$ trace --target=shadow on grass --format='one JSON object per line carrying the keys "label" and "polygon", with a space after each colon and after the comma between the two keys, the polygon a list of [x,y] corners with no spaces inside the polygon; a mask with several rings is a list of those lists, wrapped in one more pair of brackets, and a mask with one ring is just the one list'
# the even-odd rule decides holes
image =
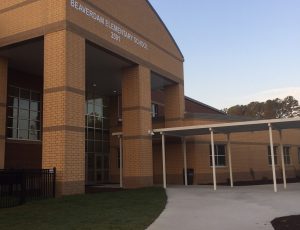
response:
{"label": "shadow on grass", "polygon": [[53,230],[68,229],[144,229],[152,223],[159,215],[165,207],[167,199],[164,189],[160,188],[145,188],[143,189],[129,190],[113,192],[104,192],[92,194],[82,195],[67,196],[60,198],[35,202],[29,203],[18,207],[0,210],[0,229],[20,229],[24,230],[41,229],[45,230],[49,229]]}

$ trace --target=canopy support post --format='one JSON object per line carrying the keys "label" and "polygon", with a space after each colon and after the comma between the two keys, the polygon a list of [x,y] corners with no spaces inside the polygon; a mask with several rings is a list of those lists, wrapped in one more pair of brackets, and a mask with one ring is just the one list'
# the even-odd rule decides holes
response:
{"label": "canopy support post", "polygon": [[182,147],[184,162],[184,183],[186,187],[188,185],[187,176],[187,163],[186,148],[186,141],[185,137],[182,137]]}
{"label": "canopy support post", "polygon": [[233,179],[232,164],[231,148],[231,145],[230,134],[227,134],[227,147],[228,157],[229,165],[230,181],[230,186],[233,187]]}
{"label": "canopy support post", "polygon": [[119,151],[120,157],[119,157],[120,173],[120,188],[123,188],[123,149],[122,142],[122,138],[123,137],[119,136]]}
{"label": "canopy support post", "polygon": [[210,130],[211,138],[211,145],[212,157],[212,161],[213,177],[213,182],[214,190],[215,192],[217,188],[216,181],[216,174],[215,159],[215,155],[214,140],[214,133],[212,128],[208,129]]}
{"label": "canopy support post", "polygon": [[273,178],[274,192],[277,192],[277,184],[276,177],[275,164],[274,151],[273,138],[272,127],[270,123],[268,124],[269,128],[269,132],[270,144],[271,157],[272,163],[272,170]]}
{"label": "canopy support post", "polygon": [[163,174],[163,186],[166,190],[167,185],[166,187],[166,167],[165,163],[166,165],[165,158],[165,136],[162,132],[161,136],[162,134],[162,158]]}
{"label": "canopy support post", "polygon": [[283,179],[284,189],[286,189],[287,188],[286,177],[285,163],[284,158],[284,150],[283,145],[282,132],[283,131],[279,130],[280,144],[281,159],[282,167],[282,171]]}

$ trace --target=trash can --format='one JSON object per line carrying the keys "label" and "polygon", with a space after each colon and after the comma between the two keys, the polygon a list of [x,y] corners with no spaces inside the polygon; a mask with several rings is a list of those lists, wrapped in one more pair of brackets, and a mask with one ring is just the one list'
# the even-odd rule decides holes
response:
{"label": "trash can", "polygon": [[[190,168],[188,168],[187,171],[187,184],[189,185],[193,185],[194,177],[194,169]],[[185,177],[184,168],[183,170],[183,185],[185,181]]]}

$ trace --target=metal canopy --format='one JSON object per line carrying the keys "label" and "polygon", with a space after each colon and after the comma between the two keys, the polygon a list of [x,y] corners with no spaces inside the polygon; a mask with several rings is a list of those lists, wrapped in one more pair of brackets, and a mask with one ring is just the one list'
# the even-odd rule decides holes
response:
{"label": "metal canopy", "polygon": [[225,123],[202,125],[189,126],[168,128],[158,129],[153,130],[154,133],[161,133],[165,135],[171,136],[175,136],[179,137],[201,135],[206,135],[210,134],[211,128],[215,134],[220,133],[226,134],[231,133],[248,132],[261,131],[265,131],[269,130],[269,125],[271,125],[273,129],[277,130],[292,129],[296,129],[300,128],[300,118],[284,118],[282,119],[258,120],[253,121],[237,122]]}

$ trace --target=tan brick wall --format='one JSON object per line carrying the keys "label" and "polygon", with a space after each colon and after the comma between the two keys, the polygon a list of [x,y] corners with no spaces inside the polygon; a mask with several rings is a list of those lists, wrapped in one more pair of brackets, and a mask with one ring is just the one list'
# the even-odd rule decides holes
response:
{"label": "tan brick wall", "polygon": [[85,121],[84,117],[85,113],[85,40],[72,32],[66,31],[61,31],[45,35],[44,60],[44,91],[43,122],[43,153],[42,160],[43,168],[57,167],[58,194],[65,194],[84,193],[85,173],[85,146],[84,133]]}
{"label": "tan brick wall", "polygon": [[6,59],[0,58],[0,169],[4,168],[5,156],[5,142],[6,124],[6,112],[7,92],[7,81],[8,63]]}
{"label": "tan brick wall", "polygon": [[21,3],[25,2],[27,0],[1,0],[0,3],[0,10],[9,8],[10,7],[14,6]]}
{"label": "tan brick wall", "polygon": [[176,126],[180,126],[182,125],[182,121],[184,117],[185,106],[184,97],[184,88],[183,84],[174,84],[169,86],[165,87],[164,91],[165,95],[165,126],[168,127]]}
{"label": "tan brick wall", "polygon": [[153,183],[153,172],[152,149],[152,142],[151,135],[148,134],[148,130],[151,130],[151,112],[150,108],[151,104],[151,91],[150,70],[142,66],[137,66],[123,70],[122,79],[122,100],[123,120],[122,124],[123,134],[123,151],[124,173],[123,171],[124,179],[124,187],[136,187],[151,186]]}
{"label": "tan brick wall", "polygon": [[[39,0],[37,1],[28,1],[23,4],[13,4],[13,2],[18,3],[23,3],[20,1],[10,1],[10,4],[0,1],[0,8],[6,8],[8,9],[0,14],[0,24],[1,28],[0,33],[0,46],[1,42],[11,44],[14,40],[18,40],[23,37],[23,39],[29,39],[38,36],[42,36],[46,31],[44,27],[53,23],[62,21],[66,19],[66,0]],[[6,6],[17,6],[8,8]]]}

